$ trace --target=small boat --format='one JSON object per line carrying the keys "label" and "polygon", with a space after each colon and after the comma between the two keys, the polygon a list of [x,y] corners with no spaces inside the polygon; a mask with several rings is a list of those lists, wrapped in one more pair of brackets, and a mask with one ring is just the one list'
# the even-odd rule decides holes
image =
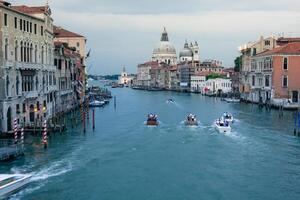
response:
{"label": "small boat", "polygon": [[105,105],[105,102],[103,101],[93,100],[95,101],[91,101],[89,104],[90,107],[101,107]]}
{"label": "small boat", "polygon": [[110,101],[106,99],[103,101],[105,104],[109,104],[110,102]]}
{"label": "small boat", "polygon": [[229,103],[239,103],[240,101],[240,99],[234,98],[225,98],[224,100]]}
{"label": "small boat", "polygon": [[225,121],[224,121],[221,119],[217,120],[214,122],[214,124],[216,129],[221,133],[226,133],[231,132],[231,127],[229,123]]}
{"label": "small boat", "polygon": [[176,102],[172,99],[169,99],[168,98],[167,103],[174,103]]}
{"label": "small boat", "polygon": [[157,126],[159,123],[157,117],[157,115],[153,114],[148,114],[147,123],[148,126]]}
{"label": "small boat", "polygon": [[232,114],[226,112],[226,113],[223,114],[222,119],[227,122],[232,123],[234,122],[234,118],[233,118]]}
{"label": "small boat", "polygon": [[185,124],[187,126],[198,126],[198,122],[196,116],[197,115],[189,114],[186,119]]}
{"label": "small boat", "polygon": [[8,197],[8,196],[14,192],[19,190],[30,182],[31,175],[17,174],[0,174],[0,198]]}

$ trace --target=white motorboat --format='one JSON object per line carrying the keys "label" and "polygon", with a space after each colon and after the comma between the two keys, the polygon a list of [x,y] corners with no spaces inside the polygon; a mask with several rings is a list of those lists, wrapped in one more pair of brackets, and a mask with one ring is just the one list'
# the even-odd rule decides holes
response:
{"label": "white motorboat", "polygon": [[226,112],[226,113],[223,114],[222,118],[223,120],[232,124],[234,122],[234,118],[232,114]]}
{"label": "white motorboat", "polygon": [[0,198],[6,197],[13,193],[14,192],[19,190],[30,182],[31,175],[21,174],[0,174]]}
{"label": "white motorboat", "polygon": [[105,105],[105,102],[103,101],[93,100],[95,101],[91,101],[89,104],[90,107],[101,107]]}
{"label": "white motorboat", "polygon": [[234,98],[225,98],[225,101],[229,103],[239,103],[240,101],[240,99]]}
{"label": "white motorboat", "polygon": [[231,132],[231,127],[229,123],[225,121],[218,119],[220,120],[216,120],[214,124],[215,128],[221,133],[226,133]]}

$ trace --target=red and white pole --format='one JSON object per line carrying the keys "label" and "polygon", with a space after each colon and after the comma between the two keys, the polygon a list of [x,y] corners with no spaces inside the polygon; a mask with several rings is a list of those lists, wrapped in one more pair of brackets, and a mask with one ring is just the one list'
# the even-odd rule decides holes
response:
{"label": "red and white pole", "polygon": [[24,148],[24,127],[22,127],[21,130],[21,146],[23,150]]}
{"label": "red and white pole", "polygon": [[18,142],[18,125],[17,118],[15,118],[14,121],[14,136],[15,144],[19,143]]}
{"label": "red and white pole", "polygon": [[47,120],[45,120],[43,126],[43,141],[44,147],[46,150],[47,146]]}

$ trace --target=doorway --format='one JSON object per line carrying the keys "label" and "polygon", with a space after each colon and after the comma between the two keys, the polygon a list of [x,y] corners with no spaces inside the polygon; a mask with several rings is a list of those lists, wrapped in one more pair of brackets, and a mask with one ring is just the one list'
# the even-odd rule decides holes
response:
{"label": "doorway", "polygon": [[12,115],[11,111],[11,107],[9,107],[7,111],[7,131],[11,131],[12,129],[12,118],[11,113]]}
{"label": "doorway", "polygon": [[292,91],[292,102],[294,103],[298,103],[299,101],[299,92],[297,91]]}

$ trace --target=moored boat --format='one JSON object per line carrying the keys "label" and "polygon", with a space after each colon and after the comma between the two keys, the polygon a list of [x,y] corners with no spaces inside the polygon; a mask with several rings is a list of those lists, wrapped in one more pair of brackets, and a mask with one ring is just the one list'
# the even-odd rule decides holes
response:
{"label": "moored boat", "polygon": [[231,127],[229,123],[225,121],[224,121],[221,119],[217,120],[214,122],[214,124],[215,128],[221,133],[226,133],[231,132]]}
{"label": "moored boat", "polygon": [[240,101],[240,99],[234,98],[225,98],[224,100],[229,103],[239,103]]}
{"label": "moored boat", "polygon": [[154,114],[148,114],[147,123],[145,123],[149,126],[157,126],[159,124],[158,120],[158,116]]}
{"label": "moored boat", "polygon": [[101,107],[105,105],[105,102],[103,101],[93,100],[95,101],[91,101],[89,104],[90,107]]}
{"label": "moored boat", "polygon": [[189,114],[186,119],[185,124],[187,126],[198,126],[198,122],[196,116],[197,115]]}
{"label": "moored boat", "polygon": [[8,196],[14,192],[19,190],[30,182],[31,175],[17,174],[0,174],[0,198],[3,198]]}

